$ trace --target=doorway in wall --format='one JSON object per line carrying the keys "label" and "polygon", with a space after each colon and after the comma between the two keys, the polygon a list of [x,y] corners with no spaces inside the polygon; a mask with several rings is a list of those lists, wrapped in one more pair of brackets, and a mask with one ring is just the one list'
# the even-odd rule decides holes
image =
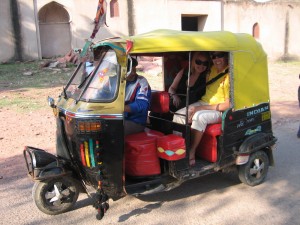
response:
{"label": "doorway in wall", "polygon": [[40,35],[41,47],[42,58],[49,58],[64,55],[71,50],[71,42],[70,21],[70,17],[68,12],[62,5],[55,2],[51,2],[40,9],[38,14]]}
{"label": "doorway in wall", "polygon": [[255,23],[253,26],[252,32],[252,36],[256,39],[259,39],[260,37],[260,28],[258,23]]}
{"label": "doorway in wall", "polygon": [[207,17],[207,15],[182,15],[181,18],[181,22],[182,28],[181,26],[182,31],[203,31],[206,23]]}

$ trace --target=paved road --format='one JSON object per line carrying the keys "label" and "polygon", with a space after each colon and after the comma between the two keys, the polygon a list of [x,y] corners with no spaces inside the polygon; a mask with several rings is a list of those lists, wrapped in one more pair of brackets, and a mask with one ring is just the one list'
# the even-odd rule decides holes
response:
{"label": "paved road", "polygon": [[276,166],[270,169],[266,182],[256,187],[250,187],[240,183],[235,177],[220,173],[207,176],[187,182],[175,190],[139,198],[129,196],[115,202],[110,201],[110,208],[103,219],[99,222],[95,218],[95,209],[90,205],[91,201],[85,194],[81,194],[74,210],[57,216],[49,216],[42,213],[35,207],[31,195],[32,181],[26,176],[25,164],[21,155],[11,157],[0,161],[1,174],[0,185],[0,224],[24,224],[28,225],[39,224],[118,224],[151,224],[155,225],[164,224],[188,224],[238,225],[242,224],[253,225],[261,224],[268,225],[296,225],[300,224],[300,141],[295,135],[300,121],[286,121],[283,123],[277,122],[274,127],[275,134],[279,139],[275,153]]}

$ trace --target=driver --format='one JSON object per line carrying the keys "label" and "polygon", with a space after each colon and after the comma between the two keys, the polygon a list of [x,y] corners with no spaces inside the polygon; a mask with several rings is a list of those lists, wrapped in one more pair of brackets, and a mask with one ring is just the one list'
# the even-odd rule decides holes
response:
{"label": "driver", "polygon": [[[124,109],[125,113],[125,125],[124,123],[125,131],[124,129],[125,135],[127,135],[144,131],[148,114],[148,110],[150,105],[151,93],[151,89],[146,78],[137,74],[136,71],[136,66],[138,65],[138,61],[132,57],[132,69],[130,74],[126,78],[125,101],[125,105]],[[131,65],[129,59],[127,65]]]}

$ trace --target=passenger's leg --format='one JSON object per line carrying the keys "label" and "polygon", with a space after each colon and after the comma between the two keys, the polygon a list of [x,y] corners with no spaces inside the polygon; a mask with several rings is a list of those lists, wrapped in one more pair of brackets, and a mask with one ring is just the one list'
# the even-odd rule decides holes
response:
{"label": "passenger's leg", "polygon": [[200,143],[204,132],[193,129],[192,130],[192,142],[190,151],[189,156],[189,164],[190,166],[194,166],[195,164],[195,155],[197,147]]}
{"label": "passenger's leg", "polygon": [[124,123],[124,134],[125,136],[131,134],[138,133],[144,131],[145,127],[145,126],[138,124],[128,120],[125,120]]}
{"label": "passenger's leg", "polygon": [[209,124],[220,123],[221,121],[222,116],[221,112],[213,110],[203,110],[195,113],[192,119],[192,126],[191,124],[192,132],[192,142],[189,157],[190,161],[190,165],[193,166],[195,163],[195,156],[196,150],[201,141],[202,137],[208,123]]}
{"label": "passenger's leg", "polygon": [[[173,122],[181,124],[185,124],[186,118],[186,107],[185,107],[181,109],[179,109],[178,112],[177,110],[175,115],[174,113]],[[198,106],[202,104],[200,102],[196,102],[190,105],[193,106]],[[178,114],[184,114],[182,115],[176,115]]]}

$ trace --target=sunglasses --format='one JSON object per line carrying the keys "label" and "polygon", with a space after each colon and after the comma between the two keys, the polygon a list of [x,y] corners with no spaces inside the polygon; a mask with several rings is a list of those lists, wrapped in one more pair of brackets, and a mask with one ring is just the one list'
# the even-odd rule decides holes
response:
{"label": "sunglasses", "polygon": [[212,59],[221,58],[225,57],[226,53],[219,53],[217,54],[212,54],[211,57]]}
{"label": "sunglasses", "polygon": [[208,66],[208,61],[195,60],[195,63],[198,65]]}

